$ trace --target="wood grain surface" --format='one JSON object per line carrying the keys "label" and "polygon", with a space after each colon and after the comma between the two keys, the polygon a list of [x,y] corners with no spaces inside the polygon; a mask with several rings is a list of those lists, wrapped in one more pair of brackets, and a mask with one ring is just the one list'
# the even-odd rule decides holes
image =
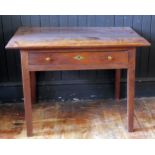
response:
{"label": "wood grain surface", "polygon": [[42,49],[49,48],[73,48],[78,47],[82,48],[87,47],[121,47],[128,46],[132,47],[145,46],[149,46],[150,44],[149,42],[142,37],[129,27],[107,27],[103,28],[99,27],[93,27],[89,28],[83,27],[65,27],[61,28],[55,27],[22,27],[18,29],[18,30],[9,42],[6,47],[7,48],[24,49],[37,49],[44,48]]}
{"label": "wood grain surface", "polygon": [[[6,48],[16,48],[20,49],[21,55],[22,72],[23,86],[24,98],[25,112],[25,116],[27,127],[27,136],[33,136],[32,121],[32,114],[31,103],[33,95],[31,92],[31,82],[34,83],[30,74],[30,71],[45,71],[49,70],[53,71],[60,70],[76,70],[99,69],[122,69],[126,68],[128,70],[127,81],[127,103],[128,125],[128,131],[132,133],[134,126],[133,122],[134,112],[134,89],[135,75],[136,47],[147,46],[151,45],[146,40],[135,32],[129,27],[116,27],[100,28],[96,27],[90,28],[79,28],[75,27],[63,28],[46,28],[34,27],[28,28],[20,28],[12,38],[9,42]],[[80,50],[84,48],[89,51],[77,52],[64,52],[60,53],[55,49],[55,53],[51,52],[42,52],[48,49],[53,49],[55,48],[57,49],[72,48],[76,49],[79,48]],[[127,51],[117,52],[112,50],[115,48],[124,48],[124,47],[129,49]],[[118,87],[120,79],[116,78],[116,86],[115,90],[119,91]],[[31,53],[32,48],[38,50],[38,52]],[[110,52],[105,52],[104,48],[109,48]],[[96,49],[93,53],[88,48]],[[97,49],[103,50],[102,52],[98,52]]]}
{"label": "wood grain surface", "polygon": [[123,68],[127,68],[128,66],[128,52],[123,51],[121,52],[67,52],[62,53],[44,52],[29,52],[29,69],[32,70],[40,71],[43,70],[43,71],[48,70],[75,70],[102,69],[108,69]]}
{"label": "wood grain surface", "polygon": [[[135,127],[135,132],[129,132],[126,130],[127,126],[127,118],[126,111],[127,107],[126,100],[121,100],[117,103],[113,100],[97,100],[91,101],[85,100],[62,102],[49,101],[48,103],[42,102],[33,105],[33,114],[34,136],[31,138],[54,138],[59,139],[63,138],[67,139],[71,138],[86,139],[116,139],[114,138],[123,139],[130,138],[135,139],[146,138],[155,138],[155,98],[140,98],[135,100],[135,113],[134,117],[135,119],[134,123]],[[22,103],[9,103],[5,104],[0,104],[0,138],[8,139],[13,138],[26,138],[26,129],[24,117],[24,109]]]}

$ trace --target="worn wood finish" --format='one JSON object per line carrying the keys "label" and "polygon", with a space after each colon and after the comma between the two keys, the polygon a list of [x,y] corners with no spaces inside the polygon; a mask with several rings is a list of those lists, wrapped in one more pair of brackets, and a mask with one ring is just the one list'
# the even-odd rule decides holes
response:
{"label": "worn wood finish", "polygon": [[[126,139],[155,139],[154,115],[155,117],[155,98],[139,98],[135,100],[135,115],[134,128],[135,132],[128,132],[126,129],[126,122],[127,118],[126,113],[127,104],[126,103],[126,99],[121,100],[116,104],[115,100],[92,100],[94,101],[86,100],[75,101],[59,102],[41,102],[37,104],[33,105],[33,118],[34,134],[33,138],[51,138],[62,139],[66,138],[91,139]],[[26,128],[24,118],[24,109],[22,103],[8,103],[6,104],[0,104],[0,138],[9,139],[15,138],[19,139],[24,138],[28,138],[25,136]]]}
{"label": "worn wood finish", "polygon": [[134,103],[135,87],[135,64],[136,54],[136,50],[134,49],[132,50],[130,50],[129,53],[129,65],[127,71],[127,95],[128,93],[127,98],[127,107],[128,123],[128,131],[131,132],[133,131],[134,119]]}
{"label": "worn wood finish", "polygon": [[[140,36],[130,28],[78,28],[72,27],[70,28],[20,28],[7,45],[6,48],[17,48],[21,50],[22,73],[23,81],[24,98],[25,110],[25,117],[27,124],[27,135],[32,137],[32,110],[31,105],[34,100],[35,90],[35,78],[34,71],[45,71],[52,70],[50,71],[61,70],[78,70],[111,69],[122,69],[126,68],[128,70],[127,89],[127,101],[128,109],[127,107],[128,123],[128,131],[133,131],[134,104],[134,98],[135,66],[135,53],[136,47],[141,46],[148,46],[151,44]],[[116,97],[120,96],[120,89],[119,91],[120,83],[120,75],[119,70],[116,73],[116,78],[115,91]],[[67,52],[62,50],[67,48],[70,50]],[[24,52],[23,49],[28,49]],[[89,49],[92,47],[93,51]],[[52,51],[48,50],[52,48]]]}
{"label": "worn wood finish", "polygon": [[29,66],[30,70],[36,71],[47,70],[77,70],[96,69],[108,69],[123,68],[127,68],[128,62],[128,55],[127,51],[119,52],[93,52],[92,53],[90,49],[90,52],[74,52],[74,49],[73,51],[61,53],[58,53],[56,50],[55,53],[47,53],[42,52],[40,53],[32,52],[34,53],[29,52]]}
{"label": "worn wood finish", "polygon": [[141,37],[129,27],[123,27],[125,28],[119,27],[115,27],[102,28],[98,27],[94,28],[84,28],[86,27],[80,28],[75,27],[69,28],[43,28],[37,27],[29,28],[31,27],[27,27],[23,28],[20,28],[9,42],[6,47],[8,48],[33,49],[39,49],[44,48],[42,49],[57,48],[85,48],[90,47],[94,48],[99,47],[128,47],[148,46],[151,44],[145,40],[145,39]]}
{"label": "worn wood finish", "polygon": [[103,65],[111,63],[116,64],[114,63],[123,64],[128,64],[128,53],[124,51],[122,52],[94,52],[76,52],[72,51],[65,53],[57,53],[57,51],[54,52],[56,53],[43,53],[45,52],[39,53],[33,53],[29,52],[29,64],[32,65],[70,65],[96,65]]}
{"label": "worn wood finish", "polygon": [[25,51],[21,51],[21,61],[22,71],[23,87],[24,100],[25,112],[25,117],[27,129],[27,136],[32,136],[32,105],[31,90],[32,92],[31,87],[31,79],[30,72],[28,66],[28,53]]}
{"label": "worn wood finish", "polygon": [[29,70],[32,71],[52,71],[50,70],[57,71],[63,71],[61,70],[67,71],[71,71],[75,70],[73,71],[84,70],[99,70],[106,69],[104,70],[115,69],[126,69],[127,67],[127,65],[126,64],[122,64],[122,65],[118,63],[114,64],[110,64],[110,63],[103,66],[99,65],[86,66],[82,65],[74,66],[73,67],[68,65],[29,65]]}

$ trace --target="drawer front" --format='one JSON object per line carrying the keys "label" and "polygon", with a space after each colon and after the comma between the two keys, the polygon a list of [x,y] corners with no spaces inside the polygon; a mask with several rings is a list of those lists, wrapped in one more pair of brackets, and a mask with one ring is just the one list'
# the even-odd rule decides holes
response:
{"label": "drawer front", "polygon": [[32,65],[47,66],[53,66],[57,71],[57,68],[63,69],[63,66],[67,71],[67,67],[70,71],[73,67],[73,71],[75,69],[100,69],[105,66],[107,65],[114,66],[127,66],[128,62],[128,53],[125,51],[121,52],[63,52],[59,53],[47,52],[33,52],[29,53],[29,65],[34,66]]}

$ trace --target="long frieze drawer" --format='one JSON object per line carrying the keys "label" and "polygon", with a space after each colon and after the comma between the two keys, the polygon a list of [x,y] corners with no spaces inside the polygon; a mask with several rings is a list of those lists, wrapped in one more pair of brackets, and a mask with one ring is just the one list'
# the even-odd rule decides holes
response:
{"label": "long frieze drawer", "polygon": [[85,68],[89,69],[93,69],[98,68],[98,67],[102,69],[105,65],[116,66],[127,66],[128,62],[128,53],[127,51],[124,51],[120,52],[63,52],[59,53],[47,52],[33,52],[29,53],[29,65],[31,66],[35,65],[44,66],[55,66],[56,71],[57,69],[57,68],[61,70],[62,69],[68,69],[66,68],[67,66],[70,71],[70,68],[75,69],[85,69]]}

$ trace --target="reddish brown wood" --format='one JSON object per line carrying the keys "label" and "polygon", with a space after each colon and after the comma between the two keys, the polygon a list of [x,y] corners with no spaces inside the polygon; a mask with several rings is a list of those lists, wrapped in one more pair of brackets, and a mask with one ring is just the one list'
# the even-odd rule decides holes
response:
{"label": "reddish brown wood", "polygon": [[[36,86],[35,71],[43,71],[66,70],[108,69],[116,69],[115,82],[115,98],[119,100],[120,92],[120,69],[127,69],[127,107],[128,127],[128,131],[133,131],[134,105],[134,93],[135,71],[135,55],[136,47],[144,46],[148,46],[151,44],[149,42],[139,35],[129,27],[124,28],[116,27],[103,28],[99,27],[95,28],[79,28],[74,27],[70,28],[20,28],[9,42],[5,48],[13,48],[22,50],[21,51],[22,79],[23,79],[24,103],[25,107],[25,116],[27,127],[27,135],[30,136],[32,135],[32,102],[35,102],[36,90]],[[24,52],[23,49],[27,49]]]}
{"label": "reddish brown wood", "polygon": [[79,48],[81,47],[77,48],[73,47],[75,48],[56,48],[48,49],[44,48],[36,49],[30,49],[27,51],[34,53],[61,53],[68,52],[66,53],[70,52],[68,53],[72,52],[70,53],[79,52],[91,52],[89,53],[96,52],[112,52],[110,51],[117,52],[121,52],[128,51],[128,50],[133,48],[134,47],[130,47],[126,46],[128,47],[100,47],[90,48],[92,47],[84,48]]}
{"label": "reddish brown wood", "polygon": [[127,51],[125,51],[123,52],[80,52],[76,52],[52,53],[48,52],[44,53],[42,52],[38,53],[34,52],[29,52],[29,66],[30,70],[40,70],[38,71],[45,70],[71,70],[98,69],[108,69],[123,68],[127,68],[128,62],[128,55]]}
{"label": "reddish brown wood", "polygon": [[25,115],[26,124],[27,130],[27,136],[32,136],[32,111],[31,96],[31,91],[30,72],[28,66],[28,52],[25,51],[21,51],[21,59],[22,75],[23,89],[24,99]]}
{"label": "reddish brown wood", "polygon": [[38,49],[65,48],[95,48],[100,47],[98,48],[105,47],[133,47],[144,46],[148,46],[151,44],[139,35],[129,27],[75,27],[60,27],[62,28],[55,27],[49,28],[51,27],[32,27],[23,27],[18,29],[18,30],[12,39],[11,39],[6,47],[9,48],[31,49]]}
{"label": "reddish brown wood", "polygon": [[136,53],[136,49],[132,49],[134,50],[130,50],[129,53],[129,61],[127,73],[127,110],[128,126],[128,131],[131,132],[133,131],[134,121],[134,102],[135,88],[134,90],[135,86],[135,61]]}
{"label": "reddish brown wood", "polygon": [[76,67],[76,65],[72,67],[71,65],[29,65],[29,70],[32,71],[52,71],[50,70],[55,71],[63,71],[61,70],[65,71],[80,70],[92,70],[107,69],[127,69],[127,65],[126,64],[122,65],[124,64],[120,65],[122,64],[106,64],[102,66],[100,65],[89,65],[91,66],[87,65],[88,66],[81,65],[77,65]]}
{"label": "reddish brown wood", "polygon": [[[125,52],[91,52],[93,53],[87,52],[79,52],[57,53],[46,53],[41,52],[39,53],[33,53],[29,52],[29,64],[32,65],[73,65],[71,66],[78,65],[96,65],[113,64],[117,63],[120,64],[127,64],[128,62],[128,53],[124,51]],[[74,67],[73,68],[74,70]]]}
{"label": "reddish brown wood", "polygon": [[116,69],[115,72],[115,99],[118,100],[120,99],[120,86],[121,74],[121,70],[120,69]]}

